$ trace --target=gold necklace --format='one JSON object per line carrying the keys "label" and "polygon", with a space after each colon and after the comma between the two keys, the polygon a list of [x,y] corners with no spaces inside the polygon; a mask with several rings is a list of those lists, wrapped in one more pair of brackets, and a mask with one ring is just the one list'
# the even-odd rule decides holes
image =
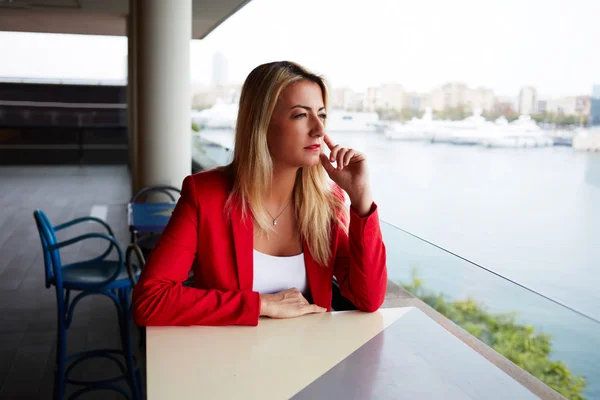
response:
{"label": "gold necklace", "polygon": [[287,208],[291,202],[292,198],[291,197],[289,201],[287,204],[279,214],[275,217],[272,216],[266,208],[265,209],[266,211],[273,220],[273,225],[277,225],[277,219]]}

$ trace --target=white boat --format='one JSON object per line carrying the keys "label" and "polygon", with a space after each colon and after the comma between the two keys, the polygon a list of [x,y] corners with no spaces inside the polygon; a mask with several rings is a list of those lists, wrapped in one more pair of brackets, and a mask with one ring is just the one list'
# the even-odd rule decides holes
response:
{"label": "white boat", "polygon": [[482,141],[482,145],[486,147],[501,147],[516,148],[553,146],[554,142],[551,136],[542,130],[530,116],[526,115],[521,115],[518,119],[510,123],[496,123],[496,128],[489,137]]}
{"label": "white boat", "polygon": [[339,110],[329,110],[327,115],[326,130],[329,132],[376,132],[377,128],[381,125],[378,114],[374,112],[355,112]]}
{"label": "white boat", "polygon": [[486,120],[482,115],[482,109],[475,109],[473,115],[459,121],[452,121],[447,123],[446,126],[450,134],[449,141],[454,144],[461,145],[476,145],[480,144],[493,133],[497,126],[493,123]]}
{"label": "white boat", "polygon": [[196,123],[202,129],[224,129],[231,130],[235,129],[238,111],[238,103],[224,103],[221,99],[217,99],[217,102],[210,108],[199,111],[192,111],[192,122]]}
{"label": "white boat", "polygon": [[405,123],[395,122],[391,122],[385,127],[384,134],[388,139],[394,140],[417,141],[431,141],[436,132],[443,130],[443,125],[445,121],[435,120],[433,118],[431,108],[427,108],[421,118],[414,117]]}

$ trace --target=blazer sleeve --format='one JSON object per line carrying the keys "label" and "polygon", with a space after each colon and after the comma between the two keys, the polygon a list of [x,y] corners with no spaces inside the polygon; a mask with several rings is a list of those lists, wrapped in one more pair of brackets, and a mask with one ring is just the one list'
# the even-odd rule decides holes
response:
{"label": "blazer sleeve", "polygon": [[387,288],[386,250],[382,238],[377,209],[377,206],[374,202],[368,215],[361,217],[350,206],[350,219],[348,233],[337,227],[337,248],[335,256],[334,274],[338,281],[341,294],[350,301],[360,310],[368,312],[374,312],[383,304]]}
{"label": "blazer sleeve", "polygon": [[173,325],[242,325],[257,326],[260,312],[260,295],[256,292],[245,290],[225,291],[200,289],[181,285],[187,278],[197,253],[199,225],[199,209],[193,176],[187,176],[183,182],[181,195],[165,229],[150,255],[142,271],[140,278],[133,291],[132,308],[133,319],[136,324],[142,326]]}

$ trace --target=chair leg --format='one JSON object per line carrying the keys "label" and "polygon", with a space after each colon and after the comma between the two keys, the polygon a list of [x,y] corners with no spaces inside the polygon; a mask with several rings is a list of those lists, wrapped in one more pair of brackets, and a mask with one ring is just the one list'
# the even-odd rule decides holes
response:
{"label": "chair leg", "polygon": [[142,400],[142,395],[141,380],[139,379],[135,369],[135,365],[133,357],[133,347],[131,341],[131,326],[130,297],[130,288],[119,289],[119,295],[122,311],[120,314],[120,327],[122,343],[122,346],[127,364],[130,385],[132,392],[132,398],[138,400]]}
{"label": "chair leg", "polygon": [[65,372],[66,350],[66,318],[65,305],[61,295],[59,298],[57,304],[57,331],[55,376],[54,389],[54,400],[62,400],[65,395]]}

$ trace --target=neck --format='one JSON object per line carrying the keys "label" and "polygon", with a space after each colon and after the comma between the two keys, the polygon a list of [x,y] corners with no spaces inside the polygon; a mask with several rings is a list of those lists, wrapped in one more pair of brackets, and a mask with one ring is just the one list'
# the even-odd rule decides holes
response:
{"label": "neck", "polygon": [[272,183],[267,199],[267,203],[280,208],[285,206],[290,201],[294,187],[298,168],[273,168]]}

